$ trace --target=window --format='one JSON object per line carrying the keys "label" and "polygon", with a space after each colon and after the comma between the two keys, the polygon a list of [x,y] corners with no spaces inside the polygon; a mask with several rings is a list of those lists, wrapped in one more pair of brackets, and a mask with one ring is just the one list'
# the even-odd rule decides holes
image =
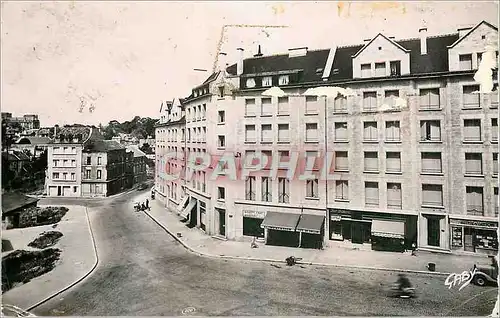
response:
{"label": "window", "polygon": [[262,98],[261,101],[262,105],[261,106],[261,115],[264,116],[272,116],[273,113],[272,104],[271,98]]}
{"label": "window", "polygon": [[318,141],[318,137],[317,124],[315,123],[306,123],[306,142],[314,142]]}
{"label": "window", "polygon": [[272,125],[270,124],[264,124],[266,125],[261,125],[261,139],[263,143],[271,143],[273,142],[274,134],[273,136]]}
{"label": "window", "polygon": [[218,200],[225,200],[225,188],[223,187],[218,187]]}
{"label": "window", "polygon": [[389,106],[391,107],[395,107],[396,103],[396,98],[400,97],[399,96],[399,90],[389,90],[385,91],[385,99],[384,103]]}
{"label": "window", "polygon": [[255,183],[255,177],[253,176],[248,176],[245,181],[245,199],[253,201],[256,200]]}
{"label": "window", "polygon": [[53,160],[53,166],[56,167],[58,166],[58,160]]}
{"label": "window", "polygon": [[385,77],[386,75],[386,63],[384,62],[380,63],[375,63],[375,76],[378,77]]}
{"label": "window", "polygon": [[386,172],[389,173],[400,173],[401,171],[401,153],[399,152],[387,152],[386,155]]}
{"label": "window", "polygon": [[483,214],[483,188],[481,187],[477,187],[467,186],[466,189],[466,202],[467,214],[469,215],[473,215],[482,216]]}
{"label": "window", "polygon": [[347,97],[340,95],[334,99],[334,112],[337,113],[343,113],[347,112]]}
{"label": "window", "polygon": [[336,180],[336,190],[335,199],[338,200],[348,200],[348,181],[346,180]]}
{"label": "window", "polygon": [[272,78],[271,76],[267,76],[262,78],[262,86],[264,87],[268,87],[272,86]]}
{"label": "window", "polygon": [[402,197],[401,184],[399,183],[387,183],[387,204],[388,208],[394,208],[401,209],[402,207]]}
{"label": "window", "polygon": [[314,179],[312,180],[306,180],[306,197],[309,198],[319,198],[318,189],[318,179]]}
{"label": "window", "polygon": [[97,170],[97,179],[101,179],[102,177],[102,171],[101,170]]}
{"label": "window", "polygon": [[348,159],[348,152],[346,151],[336,151],[335,154],[335,170],[338,171],[347,171],[349,170]]}
{"label": "window", "polygon": [[52,174],[52,179],[59,179],[60,176],[58,172]]}
{"label": "window", "polygon": [[86,174],[85,175],[86,179],[90,179],[91,177],[91,171],[89,168],[87,171],[86,169]]}
{"label": "window", "polygon": [[272,202],[272,182],[271,178],[267,177],[262,177],[262,189],[261,187],[262,193],[262,201],[267,202]]}
{"label": "window", "polygon": [[97,165],[102,165],[102,157],[98,157],[97,160]]}
{"label": "window", "polygon": [[71,160],[71,165],[72,167],[76,167],[76,160]]}
{"label": "window", "polygon": [[256,85],[255,80],[252,78],[248,78],[246,81],[246,87],[249,88],[254,88]]}
{"label": "window", "polygon": [[400,131],[400,122],[398,121],[387,121],[386,124],[386,141],[391,142],[398,142],[401,140]]}
{"label": "window", "polygon": [[308,114],[317,114],[318,112],[318,100],[317,96],[306,96],[306,106],[305,113]]}
{"label": "window", "polygon": [[474,142],[481,141],[481,120],[479,119],[465,119],[464,122],[464,141],[470,141]]}
{"label": "window", "polygon": [[222,97],[220,98],[224,97],[225,94],[224,89],[225,89],[224,86],[220,86],[218,87],[219,89],[219,97]]}
{"label": "window", "polygon": [[423,184],[422,187],[422,205],[427,206],[433,206],[442,207],[443,205],[443,198],[442,185],[432,184]]}
{"label": "window", "polygon": [[68,167],[68,163],[69,161],[65,159],[64,161],[63,159],[63,167]]}
{"label": "window", "polygon": [[202,142],[206,142],[206,133],[207,135],[206,127],[202,127]]}
{"label": "window", "polygon": [[492,108],[498,108],[499,94],[498,88],[498,84],[494,84],[494,86],[491,93],[490,102],[491,103],[490,106]]}
{"label": "window", "polygon": [[432,88],[430,89],[421,89],[420,92],[420,109],[423,110],[433,110],[440,109],[440,99],[439,88]]}
{"label": "window", "polygon": [[377,123],[378,122],[364,122],[364,141],[376,141],[378,140]]}
{"label": "window", "polygon": [[221,135],[219,135],[218,138],[218,148],[225,148],[225,136]]}
{"label": "window", "polygon": [[86,163],[87,165],[91,165],[91,157],[89,156],[87,157],[86,158]]}
{"label": "window", "polygon": [[364,171],[367,172],[378,172],[378,153],[376,152],[364,152]]}
{"label": "window", "polygon": [[278,115],[289,115],[289,102],[288,97],[278,97]]}
{"label": "window", "polygon": [[363,78],[367,78],[371,77],[371,64],[361,64],[361,77]]}
{"label": "window", "polygon": [[73,186],[73,192],[76,193],[78,189],[78,187],[77,186]]}
{"label": "window", "polygon": [[480,175],[483,173],[482,162],[482,154],[480,153],[465,153],[465,174],[476,175]]}
{"label": "window", "polygon": [[421,169],[422,173],[442,173],[442,157],[440,152],[422,152],[421,155]]}
{"label": "window", "polygon": [[253,99],[246,99],[245,102],[245,116],[254,116],[256,115],[255,108],[255,99],[251,98]]}
{"label": "window", "polygon": [[498,175],[498,153],[493,153],[493,175]]}
{"label": "window", "polygon": [[495,142],[499,141],[498,140],[498,136],[499,132],[498,127],[498,118],[492,118],[491,121],[491,140]]}
{"label": "window", "polygon": [[376,111],[377,109],[377,96],[376,92],[364,92],[363,95],[363,110],[366,111]]}
{"label": "window", "polygon": [[390,64],[390,75],[393,76],[400,76],[401,74],[401,61],[391,61]]}
{"label": "window", "polygon": [[289,180],[285,178],[278,178],[278,198],[279,203],[289,203]]}
{"label": "window", "polygon": [[206,117],[206,104],[203,104],[202,107],[202,118],[205,119]]}
{"label": "window", "polygon": [[225,111],[221,110],[223,111],[218,111],[218,123],[225,123]]}
{"label": "window", "polygon": [[76,174],[75,173],[71,173],[71,180],[76,180]]}
{"label": "window", "polygon": [[478,52],[480,53],[477,53],[477,69],[478,69],[481,63],[482,59],[483,52],[482,54],[482,52]]}
{"label": "window", "polygon": [[347,127],[347,123],[345,122],[339,122],[335,123],[335,141],[347,141],[348,139]]}
{"label": "window", "polygon": [[463,107],[466,108],[479,108],[480,106],[480,98],[479,89],[480,89],[479,85],[472,85],[468,86],[463,86]]}
{"label": "window", "polygon": [[279,85],[288,85],[289,83],[289,75],[283,75],[279,77]]}
{"label": "window", "polygon": [[472,70],[472,54],[466,54],[462,55],[459,55],[459,66],[460,70]]}
{"label": "window", "polygon": [[365,182],[365,205],[368,206],[378,206],[379,204],[379,191],[378,182]]}
{"label": "window", "polygon": [[289,130],[289,124],[278,124],[278,142],[288,142],[290,141]]}
{"label": "window", "polygon": [[441,137],[440,122],[439,120],[428,120],[426,121],[422,121],[420,122],[421,132],[421,141],[441,141]]}
{"label": "window", "polygon": [[494,212],[496,217],[498,216],[499,212],[499,195],[498,191],[499,189],[500,188],[496,187],[494,189],[494,199],[493,197],[494,203]]}
{"label": "window", "polygon": [[256,129],[255,125],[245,125],[245,142],[252,142],[252,143],[256,142]]}
{"label": "window", "polygon": [[[267,163],[265,167],[262,168],[264,169],[269,169],[270,165],[271,164],[273,159],[272,156],[272,151],[268,150],[261,150],[261,157],[266,157],[267,159]],[[263,160],[265,160],[264,158]]]}

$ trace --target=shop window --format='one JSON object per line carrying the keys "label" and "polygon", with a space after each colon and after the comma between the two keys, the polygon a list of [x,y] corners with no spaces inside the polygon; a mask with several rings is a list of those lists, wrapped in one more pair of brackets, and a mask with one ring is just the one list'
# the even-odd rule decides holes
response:
{"label": "shop window", "polygon": [[463,103],[463,108],[479,108],[480,106],[480,98],[479,89],[480,89],[479,85],[471,85],[467,86],[463,86],[463,91],[462,95]]}
{"label": "shop window", "polygon": [[482,216],[484,215],[483,198],[483,188],[481,187],[477,187],[467,186],[466,189],[466,198],[467,214],[469,215]]}
{"label": "shop window", "polygon": [[336,186],[335,199],[338,200],[348,200],[348,181],[346,180],[337,180],[336,182]]}
{"label": "shop window", "polygon": [[338,171],[347,171],[349,170],[348,157],[348,152],[346,151],[336,151],[335,154],[335,170]]}
{"label": "shop window", "polygon": [[347,126],[347,122],[339,122],[335,123],[335,141],[347,141],[348,139],[348,133]]}
{"label": "shop window", "polygon": [[426,120],[420,122],[421,132],[421,141],[441,141],[441,132],[440,121],[438,120]]}
{"label": "shop window", "polygon": [[401,153],[399,152],[387,152],[386,155],[386,172],[389,173],[400,173],[401,171]]}
{"label": "shop window", "polygon": [[483,173],[482,160],[482,154],[480,153],[465,153],[465,174],[472,175],[482,175]]}
{"label": "shop window", "polygon": [[431,206],[442,207],[443,205],[443,196],[442,185],[434,184],[423,184],[422,187],[422,205],[427,206]]}
{"label": "shop window", "polygon": [[245,236],[260,237],[264,237],[264,229],[260,228],[263,221],[263,219],[244,217],[243,218],[243,235]]}
{"label": "shop window", "polygon": [[478,142],[482,140],[481,135],[481,120],[479,119],[465,119],[464,122],[464,141],[474,142]]}
{"label": "shop window", "polygon": [[421,155],[421,169],[422,173],[442,173],[442,162],[441,153],[439,152],[422,152]]}
{"label": "shop window", "polygon": [[423,110],[435,110],[440,109],[440,97],[439,88],[431,88],[429,89],[421,89],[420,92],[420,109]]}
{"label": "shop window", "polygon": [[402,207],[402,195],[401,184],[399,183],[388,183],[387,186],[387,206],[390,208],[401,209]]}
{"label": "shop window", "polygon": [[307,180],[306,183],[306,197],[309,198],[319,198],[318,189],[318,179],[313,179],[315,180]]}
{"label": "shop window", "polygon": [[376,141],[378,140],[377,123],[378,122],[364,122],[364,127],[363,140],[366,141]]}
{"label": "shop window", "polygon": [[253,201],[256,200],[256,190],[255,177],[253,176],[248,176],[245,181],[245,199]]}
{"label": "shop window", "polygon": [[463,228],[461,227],[453,227],[451,228],[452,236],[452,244],[451,244],[453,249],[459,249],[463,247]]}
{"label": "shop window", "polygon": [[378,182],[365,182],[365,205],[368,206],[378,206],[379,204],[379,189]]}
{"label": "shop window", "polygon": [[278,178],[278,199],[279,203],[289,203],[290,201],[289,184],[289,180],[286,178]]}
{"label": "shop window", "polygon": [[267,177],[262,177],[261,192],[262,190],[262,201],[267,202],[272,202],[272,182],[271,178]]}

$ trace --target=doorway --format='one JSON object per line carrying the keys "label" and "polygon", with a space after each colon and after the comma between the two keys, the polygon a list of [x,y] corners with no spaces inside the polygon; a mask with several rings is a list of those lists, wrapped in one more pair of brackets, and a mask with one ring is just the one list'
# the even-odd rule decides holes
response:
{"label": "doorway", "polygon": [[63,187],[59,186],[57,188],[57,196],[61,196],[62,194],[62,188]]}
{"label": "doorway", "polygon": [[226,215],[225,210],[218,210],[219,212],[219,234],[223,236],[227,235],[226,234],[225,231],[226,221],[225,223],[226,217],[225,217]]}
{"label": "doorway", "polygon": [[440,219],[435,217],[428,217],[427,219],[428,241],[428,245],[431,246],[439,247],[440,245]]}

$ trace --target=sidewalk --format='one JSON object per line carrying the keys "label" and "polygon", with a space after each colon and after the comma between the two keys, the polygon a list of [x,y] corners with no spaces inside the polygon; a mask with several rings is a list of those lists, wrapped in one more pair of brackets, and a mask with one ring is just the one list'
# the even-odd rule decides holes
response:
{"label": "sidewalk", "polygon": [[[19,249],[30,250],[37,250],[26,245],[45,231],[58,231],[64,234],[59,241],[52,247],[62,249],[61,257],[52,271],[33,279],[27,283],[16,287],[2,294],[3,302],[12,305],[25,309],[29,309],[41,301],[57,293],[80,280],[93,270],[97,264],[97,258],[85,208],[81,206],[73,206],[65,205],[69,210],[64,217],[57,225],[55,229],[50,225],[18,229],[4,230],[2,236],[10,240],[15,250]],[[10,252],[2,253],[3,256]]]}
{"label": "sidewalk", "polygon": [[[323,250],[270,246],[258,243],[259,247],[254,249],[250,248],[251,239],[245,239],[241,241],[226,241],[214,238],[206,234],[200,229],[195,228],[191,229],[185,226],[175,212],[167,210],[157,199],[151,202],[151,211],[147,212],[157,223],[177,238],[177,240],[187,248],[196,253],[211,257],[236,258],[274,262],[283,262],[288,257],[292,255],[303,259],[300,263],[316,265],[339,266],[354,268],[361,268],[428,273],[447,275],[451,273],[460,273],[471,268],[475,264],[489,264],[490,260],[486,256],[442,254],[418,251],[417,256],[413,256],[409,253],[396,253],[354,249],[349,245],[333,242]],[[426,265],[430,262],[436,263],[436,272],[429,272]],[[177,233],[181,233],[181,238],[177,237]]]}

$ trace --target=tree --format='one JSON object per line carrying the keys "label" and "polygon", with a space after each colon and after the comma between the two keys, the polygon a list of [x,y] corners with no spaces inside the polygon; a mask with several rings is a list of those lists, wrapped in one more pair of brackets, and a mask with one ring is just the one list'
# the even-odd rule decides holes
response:
{"label": "tree", "polygon": [[151,154],[153,153],[153,149],[151,147],[148,143],[144,143],[140,148],[140,150],[147,154]]}

